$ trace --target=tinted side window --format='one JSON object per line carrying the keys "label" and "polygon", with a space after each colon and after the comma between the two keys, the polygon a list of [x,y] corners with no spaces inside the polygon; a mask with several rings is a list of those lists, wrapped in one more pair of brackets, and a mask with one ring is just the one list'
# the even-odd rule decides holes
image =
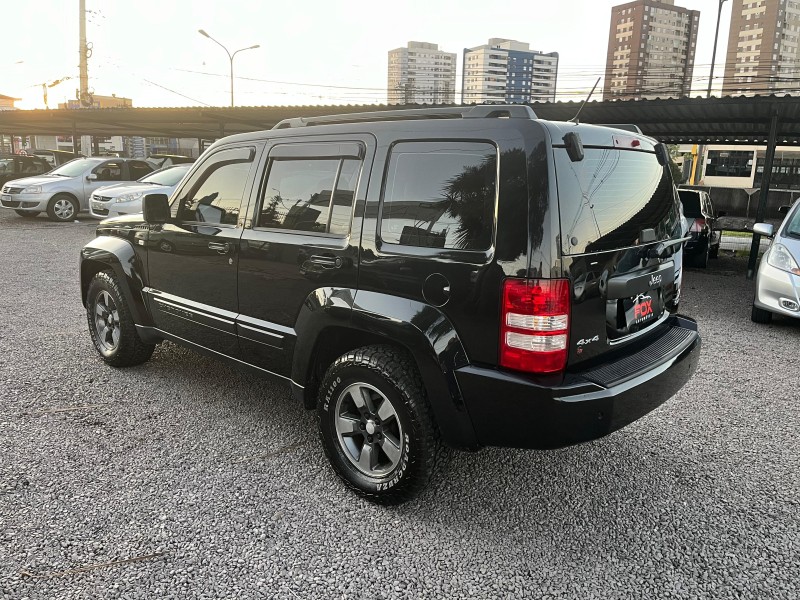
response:
{"label": "tinted side window", "polygon": [[469,250],[486,250],[491,246],[492,240],[496,190],[497,152],[493,145],[486,143],[464,142],[414,142],[396,144],[391,150],[380,219],[380,236],[385,243],[415,246]]}
{"label": "tinted side window", "polygon": [[236,225],[244,191],[255,153],[252,148],[234,148],[217,152],[196,172],[183,188],[180,197],[175,204],[177,208],[177,218],[181,221]]}
{"label": "tinted side window", "polygon": [[153,170],[151,166],[141,161],[131,161],[128,163],[130,172],[130,180],[137,180],[149,174]]}
{"label": "tinted side window", "polygon": [[93,171],[97,176],[99,181],[122,181],[123,179],[122,175],[123,171],[121,163],[116,161],[108,161],[96,167]]}
{"label": "tinted side window", "polygon": [[263,227],[345,235],[349,232],[354,195],[361,168],[361,160],[330,158],[311,159],[278,158],[271,161],[261,209],[258,216],[257,227]]}

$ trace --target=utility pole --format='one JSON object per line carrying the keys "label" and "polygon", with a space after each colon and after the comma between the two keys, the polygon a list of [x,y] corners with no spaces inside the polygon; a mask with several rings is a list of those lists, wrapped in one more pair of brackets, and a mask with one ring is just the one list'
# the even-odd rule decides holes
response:
{"label": "utility pole", "polygon": [[86,33],[86,17],[85,0],[79,0],[79,68],[80,76],[79,99],[81,106],[88,106],[92,104],[89,97],[88,72],[88,64],[89,50],[87,46]]}

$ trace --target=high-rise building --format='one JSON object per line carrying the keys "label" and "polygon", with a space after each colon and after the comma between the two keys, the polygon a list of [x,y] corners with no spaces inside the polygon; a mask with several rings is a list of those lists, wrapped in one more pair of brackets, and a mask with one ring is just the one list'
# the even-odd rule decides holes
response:
{"label": "high-rise building", "polygon": [[682,97],[690,95],[700,12],[673,5],[675,0],[636,0],[612,8],[603,94],[605,100]]}
{"label": "high-rise building", "polygon": [[456,54],[439,50],[437,44],[410,41],[407,46],[388,51],[388,104],[452,104],[455,100]]}
{"label": "high-rise building", "polygon": [[491,38],[486,45],[464,49],[462,81],[462,103],[525,103],[535,101],[555,101],[557,72],[559,56],[557,52],[544,53],[531,49],[528,43],[500,38]]}
{"label": "high-rise building", "polygon": [[800,35],[800,2],[792,0],[733,0],[723,83],[723,95],[766,95],[776,93],[796,93],[800,88],[800,47],[798,43]]}

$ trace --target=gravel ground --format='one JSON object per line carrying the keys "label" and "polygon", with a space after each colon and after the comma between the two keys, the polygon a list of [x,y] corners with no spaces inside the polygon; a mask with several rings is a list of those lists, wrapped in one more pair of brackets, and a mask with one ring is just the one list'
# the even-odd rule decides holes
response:
{"label": "gravel ground", "polygon": [[277,386],[168,343],[161,346],[147,365],[122,371],[104,366],[91,346],[79,298],[76,270],[79,248],[93,236],[93,223],[51,224],[42,217],[27,221],[0,210],[1,302],[0,364],[0,597],[5,598],[652,598],[797,598],[800,593],[800,461],[797,350],[800,345],[800,323],[776,319],[772,326],[757,326],[748,320],[753,286],[743,278],[744,260],[722,257],[706,272],[687,272],[682,310],[699,320],[705,342],[698,374],[675,398],[642,420],[600,441],[551,452],[497,449],[455,454],[442,478],[417,500],[398,508],[375,507],[347,492],[326,464],[316,436],[314,419]]}

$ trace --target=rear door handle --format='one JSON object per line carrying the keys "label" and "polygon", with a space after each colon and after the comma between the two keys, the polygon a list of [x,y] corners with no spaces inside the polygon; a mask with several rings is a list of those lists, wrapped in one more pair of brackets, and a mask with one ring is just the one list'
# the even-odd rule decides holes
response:
{"label": "rear door handle", "polygon": [[329,256],[319,255],[312,255],[309,260],[313,264],[319,265],[325,268],[331,269],[334,268],[341,268],[344,264],[344,260],[340,257]]}
{"label": "rear door handle", "polygon": [[226,254],[230,251],[230,246],[227,242],[223,243],[219,242],[208,242],[208,248],[216,251],[220,254]]}

